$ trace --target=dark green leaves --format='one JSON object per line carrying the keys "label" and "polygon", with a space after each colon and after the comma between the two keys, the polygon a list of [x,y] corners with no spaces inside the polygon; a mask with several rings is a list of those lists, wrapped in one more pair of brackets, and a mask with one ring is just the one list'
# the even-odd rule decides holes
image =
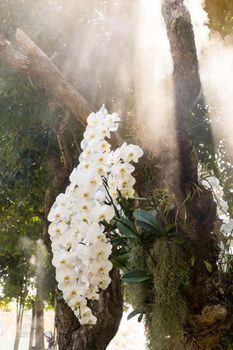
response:
{"label": "dark green leaves", "polygon": [[138,283],[146,281],[151,279],[151,275],[150,277],[146,272],[142,271],[131,271],[133,272],[129,272],[123,275],[122,279],[124,282],[131,283]]}
{"label": "dark green leaves", "polygon": [[134,216],[136,221],[140,221],[152,227],[156,228],[157,226],[157,221],[155,216],[151,213],[150,212],[138,209],[134,211],[133,216]]}
{"label": "dark green leaves", "polygon": [[127,263],[128,258],[128,254],[121,254],[123,255],[119,255],[115,257],[112,257],[111,260],[112,263],[114,268],[125,268]]}
{"label": "dark green leaves", "polygon": [[138,234],[136,232],[133,224],[129,219],[122,217],[120,218],[122,219],[117,220],[117,221],[116,225],[122,235],[128,238],[138,238]]}
{"label": "dark green leaves", "polygon": [[190,260],[190,263],[192,267],[194,266],[195,262],[195,256],[192,256]]}
{"label": "dark green leaves", "polygon": [[119,204],[120,204],[121,208],[123,211],[125,216],[130,219],[132,218],[132,209],[129,201],[125,198],[121,196],[120,197],[118,200]]}
{"label": "dark green leaves", "polygon": [[129,320],[134,317],[138,315],[139,315],[138,320],[138,322],[141,322],[143,316],[143,312],[141,310],[137,309],[133,310],[127,317],[127,320]]}
{"label": "dark green leaves", "polygon": [[164,231],[162,224],[158,217],[151,212],[138,209],[134,211],[133,215],[135,219],[136,225],[156,235],[163,235]]}
{"label": "dark green leaves", "polygon": [[208,261],[204,260],[204,263],[208,272],[211,273],[212,271],[212,266]]}
{"label": "dark green leaves", "polygon": [[170,240],[179,245],[182,245],[186,243],[187,242],[187,238],[185,236],[175,233],[171,233],[173,234],[168,234],[168,236],[169,240]]}

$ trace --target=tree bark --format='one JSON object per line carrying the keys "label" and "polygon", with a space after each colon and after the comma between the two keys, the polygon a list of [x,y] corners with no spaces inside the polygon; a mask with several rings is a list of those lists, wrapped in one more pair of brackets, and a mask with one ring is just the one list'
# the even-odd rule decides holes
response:
{"label": "tree bark", "polygon": [[175,90],[176,114],[177,126],[183,129],[183,122],[192,108],[193,104],[201,89],[201,84],[199,75],[198,62],[195,44],[193,28],[192,25],[190,15],[182,0],[164,0],[162,10],[167,29],[167,33],[170,44],[172,59],[173,57],[173,75]]}
{"label": "tree bark", "polygon": [[[178,140],[178,155],[180,167],[180,176],[179,183],[170,187],[176,201],[178,210],[177,214],[178,230],[189,238],[191,246],[191,256],[195,256],[195,263],[191,271],[191,285],[188,291],[187,300],[189,313],[181,336],[174,340],[172,350],[192,350],[196,349],[207,350],[215,349],[221,337],[232,328],[232,313],[227,305],[223,290],[220,281],[217,267],[218,253],[218,243],[213,233],[214,223],[216,219],[216,207],[211,192],[203,188],[198,181],[198,157],[184,124],[201,89],[193,29],[189,13],[181,0],[164,0],[162,11],[167,30],[173,62],[174,69],[173,74],[175,90],[176,108],[176,120]],[[212,267],[212,272],[207,271],[204,261],[208,261]],[[195,186],[199,186],[200,192],[194,190]]]}
{"label": "tree bark", "polygon": [[33,350],[33,347],[32,349],[35,333],[35,323],[36,319],[35,308],[35,302],[33,302],[32,309],[31,327],[30,330],[29,343],[28,350]]}
{"label": "tree bark", "polygon": [[37,291],[35,305],[35,316],[36,320],[35,337],[35,350],[45,350],[44,341],[44,301],[42,295],[43,295],[41,279],[38,279],[37,284]]}
{"label": "tree bark", "polygon": [[14,350],[18,350],[19,348],[20,338],[22,327],[23,318],[24,310],[24,294],[22,289],[22,294],[19,298],[19,300],[17,304],[16,321],[16,332],[14,346]]}
{"label": "tree bark", "polygon": [[91,302],[90,305],[95,315],[98,315],[98,319],[97,324],[93,327],[81,326],[70,308],[63,301],[57,302],[56,313],[56,322],[58,333],[58,338],[59,350],[104,350],[115,335],[118,329],[123,310],[123,298],[119,275],[118,271],[114,270],[111,272],[112,282],[106,291],[101,291],[99,302]]}

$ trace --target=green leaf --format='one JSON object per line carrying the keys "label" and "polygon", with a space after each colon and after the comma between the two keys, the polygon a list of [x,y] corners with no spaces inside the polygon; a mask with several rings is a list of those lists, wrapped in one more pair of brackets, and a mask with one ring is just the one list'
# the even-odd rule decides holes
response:
{"label": "green leaf", "polygon": [[176,227],[175,224],[170,224],[166,225],[165,229],[166,233],[170,233],[172,231],[174,231],[172,230]]}
{"label": "green leaf", "polygon": [[126,198],[122,197],[121,196],[118,200],[119,203],[125,215],[130,218],[132,217],[131,206],[129,202]]}
{"label": "green leaf", "polygon": [[133,272],[129,272],[123,275],[122,279],[124,282],[131,283],[138,283],[151,279],[151,275],[150,277],[146,272],[140,271],[131,271]]}
{"label": "green leaf", "polygon": [[138,318],[138,322],[140,323],[141,322],[143,317],[143,313],[141,313]]}
{"label": "green leaf", "polygon": [[40,222],[40,218],[37,216],[33,216],[31,219],[31,220],[33,223],[38,222]]}
{"label": "green leaf", "polygon": [[144,244],[146,244],[152,241],[154,241],[154,240],[157,234],[157,237],[160,237],[160,235],[158,235],[158,234],[154,229],[153,231],[145,230],[141,235],[142,240],[142,244],[146,243]]}
{"label": "green leaf", "polygon": [[156,225],[156,219],[154,215],[147,211],[145,211],[140,209],[136,209],[133,214],[136,220],[142,221],[152,226]]}
{"label": "green leaf", "polygon": [[212,271],[212,266],[208,261],[204,260],[204,263],[206,267],[207,271],[211,273]]}
{"label": "green leaf", "polygon": [[128,254],[123,254],[116,257],[113,257],[110,259],[113,265],[113,267],[117,268],[121,268],[126,267],[127,262],[128,258]]}
{"label": "green leaf", "polygon": [[137,233],[135,231],[134,226],[131,221],[125,218],[121,218],[120,220],[117,220],[117,224],[116,225],[122,235],[128,238],[138,238]]}
{"label": "green leaf", "polygon": [[138,220],[135,221],[135,222],[137,226],[142,228],[154,235],[158,234],[157,230],[155,230],[155,228],[142,221]]}
{"label": "green leaf", "polygon": [[129,227],[131,230],[135,231],[135,227],[132,221],[125,217],[121,217],[120,219],[117,218],[116,220],[119,222],[121,222],[125,225]]}
{"label": "green leaf", "polygon": [[114,247],[117,246],[122,245],[122,241],[126,239],[124,238],[120,237],[122,238],[115,238],[111,239],[111,243]]}
{"label": "green leaf", "polygon": [[114,217],[112,220],[111,218],[110,224],[111,226],[115,226],[116,222],[116,219]]}
{"label": "green leaf", "polygon": [[133,310],[127,317],[127,320],[129,320],[139,314],[141,314],[141,311],[137,309]]}
{"label": "green leaf", "polygon": [[192,256],[191,259],[191,263],[190,261],[192,268],[194,266],[195,262],[195,256]]}
{"label": "green leaf", "polygon": [[137,225],[146,229],[152,232],[152,230],[156,231],[161,234],[163,234],[163,227],[160,221],[157,216],[147,211],[146,211],[138,209],[134,211],[133,215],[136,221],[136,223]]}
{"label": "green leaf", "polygon": [[186,243],[187,242],[187,238],[185,236],[181,235],[174,233],[176,234],[170,234],[168,235],[169,239],[173,241],[175,243],[179,245],[182,245]]}

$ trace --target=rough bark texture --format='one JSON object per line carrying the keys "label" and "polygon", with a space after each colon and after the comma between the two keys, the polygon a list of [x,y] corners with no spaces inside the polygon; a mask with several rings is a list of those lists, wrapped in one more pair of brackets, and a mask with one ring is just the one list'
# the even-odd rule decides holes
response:
{"label": "rough bark texture", "polygon": [[35,303],[36,320],[35,339],[36,340],[35,347],[36,350],[43,350],[45,349],[44,344],[44,303],[43,299],[39,298],[37,294],[37,299]]}
{"label": "rough bark texture", "polygon": [[93,327],[81,326],[71,310],[64,302],[58,302],[56,310],[56,323],[58,331],[58,336],[59,350],[104,350],[117,332],[123,310],[123,299],[121,285],[119,282],[119,275],[117,271],[113,269],[112,274],[112,282],[106,291],[101,292],[99,303],[93,302],[90,304],[95,314],[98,315],[98,320],[97,325]]}
{"label": "rough bark texture", "polygon": [[35,307],[35,303],[33,303],[32,307],[32,311],[31,326],[30,330],[29,343],[28,350],[33,350],[33,342],[35,334],[35,326],[36,320]]}
{"label": "rough bark texture", "polygon": [[199,76],[198,63],[194,38],[194,34],[189,13],[185,6],[183,5],[183,1],[177,0],[164,0],[163,9],[163,14],[166,24],[168,37],[170,44],[173,61],[173,72],[175,92],[176,108],[176,116],[178,127],[183,128],[183,122],[193,105],[193,104],[201,89],[201,85]]}
{"label": "rough bark texture", "polygon": [[[187,322],[184,327],[182,336],[178,339],[174,339],[173,350],[192,350],[196,349],[209,350],[214,349],[222,335],[232,327],[232,315],[225,302],[225,297],[221,288],[217,268],[218,251],[217,242],[213,233],[213,228],[216,217],[216,206],[210,192],[201,187],[198,181],[197,169],[198,163],[197,155],[191,140],[183,126],[185,121],[201,88],[193,30],[189,14],[183,3],[183,0],[164,0],[162,11],[166,25],[173,60],[174,70],[173,75],[174,79],[176,102],[176,112],[178,143],[180,170],[179,191],[171,186],[178,208],[177,219],[179,230],[190,239],[191,247],[191,253],[195,258],[195,263],[191,271],[191,284],[187,296],[189,311]],[[204,260],[210,262],[213,268],[212,273],[207,271]],[[201,191],[196,191],[198,186]]]}
{"label": "rough bark texture", "polygon": [[[173,74],[175,97],[175,108],[176,118],[177,146],[178,150],[177,155],[178,159],[174,158],[169,159],[170,167],[180,174],[179,179],[175,175],[176,182],[171,184],[172,190],[175,194],[177,199],[182,203],[185,198],[186,186],[191,183],[197,184],[197,155],[191,141],[184,130],[184,122],[193,106],[195,100],[201,90],[201,84],[199,75],[198,64],[194,38],[194,34],[189,13],[181,0],[164,0],[163,6],[162,10],[166,25],[168,38],[170,43],[171,53],[173,61]],[[179,164],[179,169],[175,166],[175,164]]]}
{"label": "rough bark texture", "polygon": [[84,125],[86,124],[86,118],[94,109],[75,89],[72,85],[68,83],[60,71],[44,52],[21,30],[17,28],[16,37],[16,41],[19,46],[19,50],[16,50],[14,46],[0,33],[0,54],[9,64],[28,76],[39,79],[50,91],[53,95],[57,97],[60,101],[66,105],[66,106],[78,120],[80,122]]}
{"label": "rough bark texture", "polygon": [[35,316],[36,320],[35,335],[35,350],[45,350],[44,341],[44,310],[43,289],[43,275],[42,270],[41,270],[37,272],[37,287],[36,285],[37,290],[35,303],[34,308],[35,306]]}
{"label": "rough bark texture", "polygon": [[16,332],[14,344],[14,350],[18,350],[19,348],[20,339],[22,327],[23,318],[24,310],[24,296],[22,296],[19,298],[19,302],[17,302],[17,306],[16,321]]}

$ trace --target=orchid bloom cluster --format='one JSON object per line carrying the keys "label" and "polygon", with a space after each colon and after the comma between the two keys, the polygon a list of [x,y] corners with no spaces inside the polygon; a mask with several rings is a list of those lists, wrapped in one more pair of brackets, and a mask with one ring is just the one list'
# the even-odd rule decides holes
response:
{"label": "orchid bloom cluster", "polygon": [[104,222],[109,223],[115,215],[115,209],[118,205],[117,200],[119,196],[129,198],[133,197],[135,180],[132,174],[135,168],[130,162],[137,162],[144,152],[138,146],[125,143],[113,152],[106,138],[110,138],[110,133],[117,130],[120,119],[118,115],[114,113],[110,115],[103,106],[98,113],[91,113],[87,119],[87,126],[81,146],[82,152],[79,159],[79,164],[72,172],[70,176],[70,183],[65,192],[58,195],[55,202],[50,211],[48,219],[51,223],[49,227],[49,232],[52,243],[53,258],[52,262],[56,269],[56,278],[58,282],[58,287],[63,293],[63,297],[79,319],[81,324],[95,324],[97,320],[87,305],[87,300],[98,300],[100,290],[107,288],[111,281],[109,273],[113,267],[109,259],[112,251],[112,246],[105,232]]}
{"label": "orchid bloom cluster", "polygon": [[228,212],[228,205],[226,201],[224,199],[224,192],[219,180],[214,176],[210,176],[202,180],[202,184],[206,187],[212,190],[214,195],[214,200],[216,201],[217,207],[217,213],[220,219],[221,219],[223,223],[221,227],[221,231],[227,236],[232,236],[233,230],[233,219],[230,218]]}

